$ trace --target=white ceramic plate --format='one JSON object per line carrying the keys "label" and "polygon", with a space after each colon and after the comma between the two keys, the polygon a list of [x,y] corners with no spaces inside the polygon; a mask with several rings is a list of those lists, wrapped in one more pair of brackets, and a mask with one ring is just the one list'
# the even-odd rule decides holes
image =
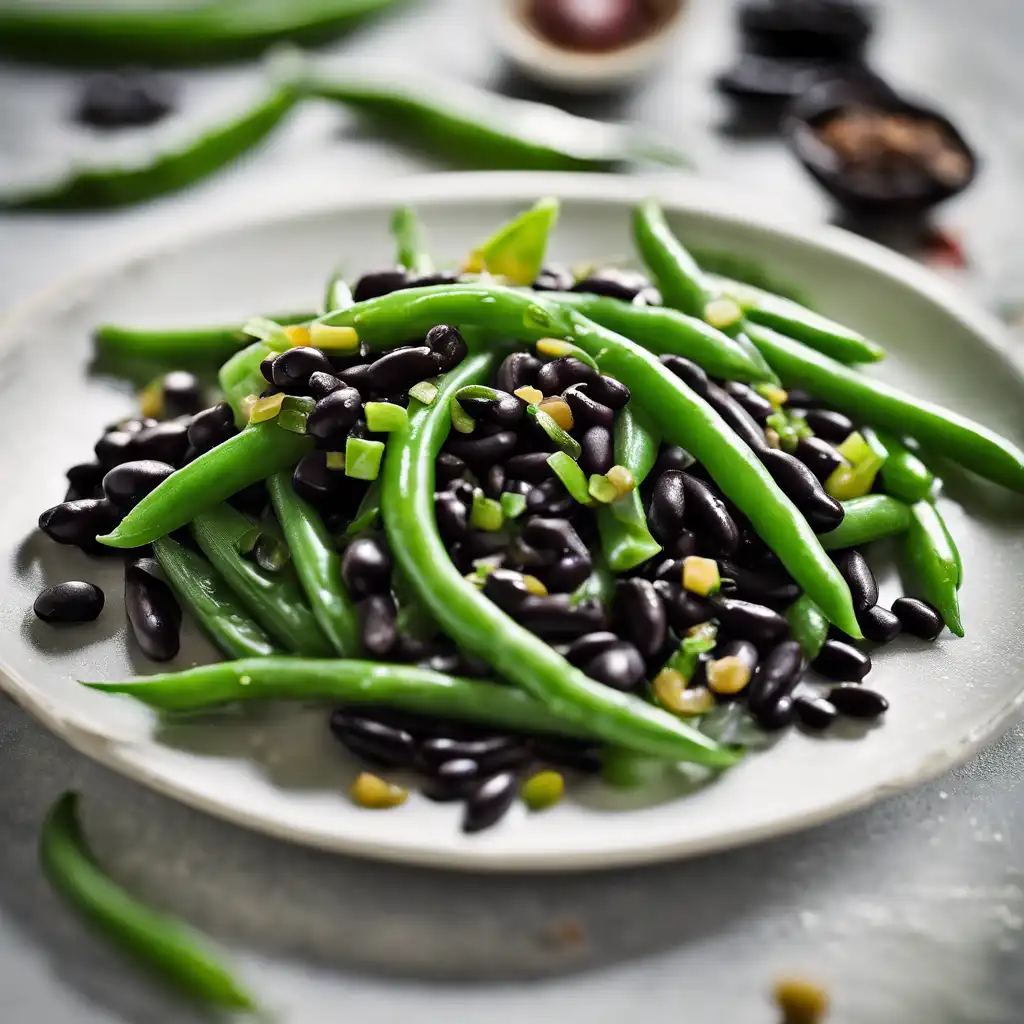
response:
{"label": "white ceramic plate", "polygon": [[[884,726],[818,740],[794,732],[701,791],[687,794],[681,780],[649,793],[622,795],[591,784],[574,789],[559,808],[530,818],[518,810],[493,831],[469,838],[458,831],[458,808],[413,797],[407,807],[387,814],[357,809],[344,794],[355,768],[330,741],[322,709],[266,708],[191,724],[164,724],[128,699],[103,695],[76,686],[75,678],[110,679],[155,669],[126,641],[119,560],[91,561],[35,532],[37,514],[62,499],[64,468],[88,457],[101,426],[133,410],[129,390],[88,375],[90,325],[106,320],[167,324],[244,316],[250,312],[316,305],[325,275],[340,262],[352,275],[392,260],[385,222],[393,204],[412,201],[423,211],[438,258],[454,260],[502,220],[540,195],[559,195],[564,205],[552,256],[571,262],[629,254],[629,205],[651,191],[660,195],[685,241],[747,254],[804,285],[821,309],[884,342],[892,355],[877,373],[974,416],[1020,441],[1024,382],[1001,346],[997,327],[926,271],[881,248],[837,231],[782,229],[732,195],[693,180],[651,181],[597,176],[505,175],[448,176],[394,181],[322,209],[187,237],[115,267],[60,286],[9,319],[1,332],[0,474],[5,482],[3,553],[9,571],[0,610],[3,684],[15,698],[75,747],[146,784],[243,825],[312,845],[397,860],[480,869],[580,869],[688,855],[775,835],[826,820],[927,779],[961,761],[1012,721],[1024,692],[1024,533],[1020,498],[967,481],[943,505],[966,565],[962,599],[968,638],[960,642],[946,634],[934,645],[903,638],[877,656],[871,682],[892,699]],[[109,604],[96,624],[57,630],[34,619],[30,605],[43,584],[78,577],[103,585]],[[213,658],[212,648],[189,628],[177,667]],[[888,601],[899,592],[895,575],[884,558],[877,563]]]}

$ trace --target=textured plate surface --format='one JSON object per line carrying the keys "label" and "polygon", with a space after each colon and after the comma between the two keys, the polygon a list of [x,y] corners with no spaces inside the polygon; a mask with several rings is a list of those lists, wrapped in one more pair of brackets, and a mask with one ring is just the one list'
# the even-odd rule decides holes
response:
{"label": "textured plate surface", "polygon": [[[629,206],[648,192],[661,196],[681,237],[696,246],[735,250],[802,284],[821,310],[868,333],[889,348],[890,358],[871,372],[970,414],[1021,442],[1024,381],[1004,351],[996,323],[965,305],[940,279],[886,250],[837,231],[779,226],[761,210],[745,210],[745,199],[697,181],[575,175],[453,175],[395,181],[323,208],[164,242],[154,251],[57,287],[10,316],[0,328],[3,391],[0,473],[6,482],[3,557],[9,569],[0,608],[0,681],[10,694],[76,747],[144,783],[238,823],[312,845],[397,860],[476,869],[581,869],[669,858],[738,844],[818,823],[924,780],[961,761],[1012,720],[1024,694],[1024,536],[1022,499],[965,477],[950,478],[942,508],[963,552],[965,641],[944,634],[934,646],[903,637],[877,656],[871,682],[888,695],[893,706],[883,726],[814,739],[794,732],[701,791],[689,792],[682,778],[641,794],[612,793],[595,784],[577,785],[558,809],[528,819],[520,809],[488,834],[465,838],[458,829],[458,809],[415,796],[400,812],[376,813],[353,808],[344,792],[356,769],[329,740],[322,709],[264,708],[192,722],[162,721],[129,700],[85,691],[74,680],[115,678],[154,670],[126,638],[119,558],[94,560],[53,544],[34,529],[39,512],[62,499],[65,468],[87,458],[103,425],[134,410],[128,387],[90,372],[89,326],[107,320],[163,324],[241,317],[255,311],[316,306],[326,274],[339,263],[352,276],[393,259],[385,224],[392,205],[412,201],[422,210],[437,258],[454,261],[501,220],[542,194],[559,195],[564,205],[552,256],[570,263],[627,256]],[[54,630],[34,618],[31,601],[46,582],[92,579],[107,592],[107,607],[96,624]],[[893,550],[873,555],[886,603],[900,592]],[[212,659],[212,648],[189,627],[175,668]]]}

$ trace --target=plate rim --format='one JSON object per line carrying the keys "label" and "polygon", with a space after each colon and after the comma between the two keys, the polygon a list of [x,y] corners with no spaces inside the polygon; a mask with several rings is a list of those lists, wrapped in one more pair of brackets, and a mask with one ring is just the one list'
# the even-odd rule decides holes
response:
{"label": "plate rim", "polygon": [[[326,214],[396,203],[468,202],[529,199],[552,193],[567,201],[592,201],[618,205],[654,196],[670,211],[678,210],[710,217],[846,257],[897,280],[968,330],[977,342],[999,355],[1017,376],[1024,376],[1024,355],[1013,352],[1005,326],[961,290],[907,257],[837,227],[774,215],[738,189],[686,175],[672,178],[553,172],[471,172],[396,177],[360,187],[345,194],[286,199],[263,208],[259,216],[209,215],[200,224],[194,216],[144,242],[127,245],[88,269],[69,274],[0,312],[0,352],[20,325],[53,305],[56,297],[81,294],[83,289],[182,248],[209,239]],[[155,741],[143,745],[106,734],[62,714],[59,707],[34,685],[10,667],[0,651],[0,690],[73,748],[125,776],[192,807],[251,830],[331,852],[450,870],[538,872],[609,869],[695,856],[795,833],[849,814],[931,780],[961,764],[1008,729],[1024,707],[1024,686],[983,722],[940,749],[932,749],[893,778],[837,802],[762,824],[736,828],[697,840],[684,837],[646,846],[589,851],[507,851],[490,846],[456,849],[382,842],[357,836],[328,836],[297,831],[282,822],[246,813],[243,806],[209,796],[177,781],[146,760],[147,751],[161,749]]]}

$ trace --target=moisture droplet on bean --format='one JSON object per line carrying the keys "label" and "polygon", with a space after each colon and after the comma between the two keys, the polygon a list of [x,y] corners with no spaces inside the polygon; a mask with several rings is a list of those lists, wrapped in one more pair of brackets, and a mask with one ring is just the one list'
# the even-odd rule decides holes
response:
{"label": "moisture droplet on bean", "polygon": [[48,623],[77,623],[95,620],[102,610],[104,603],[104,594],[100,588],[90,583],[82,581],[66,581],[46,588],[39,593],[32,607],[37,617]]}
{"label": "moisture droplet on bean", "polygon": [[851,645],[835,639],[827,639],[812,664],[813,669],[821,675],[829,679],[843,681],[858,682],[866,676],[871,668],[871,661],[868,655]]}
{"label": "moisture droplet on bean", "polygon": [[848,683],[834,687],[829,691],[828,698],[840,714],[854,719],[874,719],[888,711],[889,704],[885,697],[873,690],[857,685]]}
{"label": "moisture droplet on bean", "polygon": [[935,640],[942,631],[944,622],[938,610],[925,601],[910,597],[901,597],[892,604],[892,612],[896,615],[905,631],[916,637],[927,640]]}

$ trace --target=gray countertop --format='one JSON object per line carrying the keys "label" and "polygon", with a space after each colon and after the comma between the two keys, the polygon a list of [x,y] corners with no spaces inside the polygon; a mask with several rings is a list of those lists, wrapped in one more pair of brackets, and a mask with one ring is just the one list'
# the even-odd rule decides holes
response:
{"label": "gray countertop", "polygon": [[[456,875],[324,855],[244,832],[173,803],[85,760],[0,697],[0,1019],[6,1024],[175,1024],[202,1018],[129,967],[59,906],[39,875],[34,848],[42,815],[58,792],[72,785],[84,793],[86,825],[103,860],[133,891],[182,915],[226,945],[267,1002],[288,1024],[415,1022],[612,1021],[724,1021],[749,1024],[775,1019],[764,992],[779,972],[805,972],[830,984],[838,1024],[1020,1022],[1024,915],[1022,776],[1024,729],[1016,728],[972,762],[933,784],[812,832],[698,860],[619,872],[532,877]],[[1024,228],[1017,216],[1024,168],[1019,51],[1024,10],[1017,0],[894,0],[886,6],[875,61],[893,81],[946,107],[984,157],[984,173],[972,190],[940,212],[941,223],[963,240],[971,265],[959,282],[989,306],[1024,297]],[[341,194],[369,176],[405,174],[429,168],[418,156],[356,134],[335,111],[312,109],[251,159],[184,195],[113,215],[0,218],[0,307],[169,229],[180,230],[214,215],[287,205],[289,194]],[[769,193],[780,210],[825,219],[830,208],[773,136],[738,118],[708,84],[732,48],[729,4],[694,0],[686,27],[666,67],[616,105],[615,114],[649,124],[689,150],[703,174]],[[521,91],[522,83],[503,73],[483,38],[488,6],[469,0],[423,1],[354,35],[336,49],[376,61],[403,62],[427,54],[440,73]],[[77,78],[70,74],[0,64],[0,174],[71,145],[56,126]],[[202,71],[187,78],[189,109],[204,109],[253,81],[252,69]]]}

